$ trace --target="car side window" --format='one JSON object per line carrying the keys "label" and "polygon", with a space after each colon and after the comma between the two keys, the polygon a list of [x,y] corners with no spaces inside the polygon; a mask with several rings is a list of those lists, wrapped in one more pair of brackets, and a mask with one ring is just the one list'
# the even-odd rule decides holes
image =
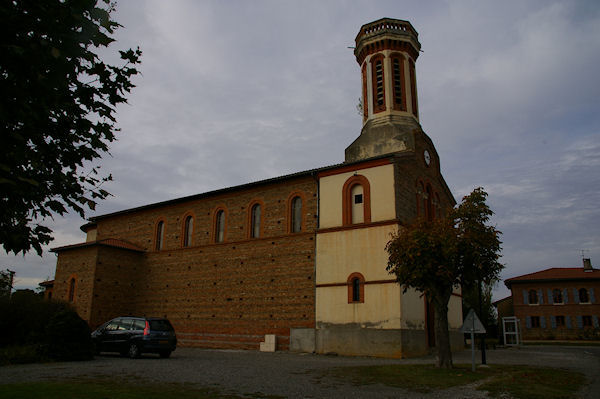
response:
{"label": "car side window", "polygon": [[120,330],[131,330],[132,328],[132,324],[133,320],[131,319],[122,319],[121,322],[121,326]]}
{"label": "car side window", "polygon": [[114,331],[118,329],[119,325],[119,321],[117,320],[116,320],[109,323],[108,324],[105,329],[107,331]]}
{"label": "car side window", "polygon": [[145,328],[145,321],[143,320],[139,320],[135,319],[137,320],[133,320],[133,330],[144,330]]}

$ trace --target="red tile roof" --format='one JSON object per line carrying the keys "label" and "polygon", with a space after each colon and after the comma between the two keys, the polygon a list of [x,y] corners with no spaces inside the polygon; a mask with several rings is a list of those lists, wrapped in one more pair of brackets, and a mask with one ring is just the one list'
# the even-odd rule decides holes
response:
{"label": "red tile roof", "polygon": [[130,250],[138,252],[145,252],[145,249],[138,246],[134,244],[124,240],[110,238],[97,241],[94,241],[76,244],[61,247],[53,248],[49,251],[56,252],[98,245]]}
{"label": "red tile roof", "polygon": [[582,268],[550,268],[540,271],[515,277],[505,280],[505,284],[509,289],[512,283],[548,281],[555,280],[593,280],[600,279],[600,269],[593,269],[590,271],[586,271]]}

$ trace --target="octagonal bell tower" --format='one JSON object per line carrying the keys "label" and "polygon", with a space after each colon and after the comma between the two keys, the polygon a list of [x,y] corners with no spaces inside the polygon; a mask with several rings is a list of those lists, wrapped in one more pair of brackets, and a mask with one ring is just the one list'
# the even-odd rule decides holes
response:
{"label": "octagonal bell tower", "polygon": [[363,125],[360,136],[345,150],[345,161],[351,162],[401,151],[414,151],[414,133],[422,130],[419,123],[415,63],[421,48],[416,31],[408,21],[384,18],[362,26],[355,40],[356,44],[354,53],[357,61],[361,68],[362,84],[362,103]]}

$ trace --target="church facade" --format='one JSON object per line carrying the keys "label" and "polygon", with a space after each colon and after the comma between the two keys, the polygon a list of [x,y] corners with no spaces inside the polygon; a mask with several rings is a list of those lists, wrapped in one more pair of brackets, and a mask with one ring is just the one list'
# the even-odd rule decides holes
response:
{"label": "church facade", "polygon": [[[387,260],[386,245],[392,234],[417,217],[439,218],[456,203],[441,174],[439,158],[431,139],[423,132],[419,122],[415,64],[420,48],[417,33],[408,21],[385,18],[363,26],[356,38],[355,56],[361,68],[363,125],[360,136],[346,148],[344,163],[93,217],[81,229],[88,234],[85,242],[53,249],[58,255],[52,298],[70,301],[92,328],[118,315],[166,316],[174,325],[181,345],[202,347],[258,349],[266,334],[276,335],[278,349],[338,354],[404,357],[426,354],[434,344],[433,310],[424,297],[412,289],[405,292],[386,270]],[[455,292],[449,305],[449,320],[454,347],[462,345],[462,337],[458,330],[462,322],[460,291]]]}

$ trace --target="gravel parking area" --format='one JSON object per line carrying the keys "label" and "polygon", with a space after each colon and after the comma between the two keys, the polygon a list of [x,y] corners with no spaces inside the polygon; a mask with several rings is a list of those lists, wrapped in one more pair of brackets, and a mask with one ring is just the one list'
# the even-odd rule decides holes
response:
{"label": "gravel parking area", "polygon": [[[487,398],[485,394],[470,387],[462,387],[425,394],[417,394],[379,385],[356,386],[349,382],[341,381],[327,375],[327,371],[336,367],[389,364],[413,364],[434,363],[436,359],[432,356],[422,358],[397,360],[391,359],[359,358],[290,353],[286,352],[264,353],[253,351],[210,350],[178,348],[169,359],[162,359],[152,355],[133,360],[110,355],[96,357],[94,361],[41,364],[0,367],[0,384],[41,380],[53,380],[78,377],[130,378],[141,381],[193,384],[202,387],[215,388],[224,392],[242,395],[273,395],[291,398],[403,398]],[[489,350],[487,354],[488,364],[522,364],[564,368],[584,372],[593,382],[583,394],[584,398],[600,398],[600,347],[527,346],[529,347]],[[454,355],[454,363],[471,363],[471,351],[465,350]],[[481,360],[480,353],[476,352],[476,359]]]}

